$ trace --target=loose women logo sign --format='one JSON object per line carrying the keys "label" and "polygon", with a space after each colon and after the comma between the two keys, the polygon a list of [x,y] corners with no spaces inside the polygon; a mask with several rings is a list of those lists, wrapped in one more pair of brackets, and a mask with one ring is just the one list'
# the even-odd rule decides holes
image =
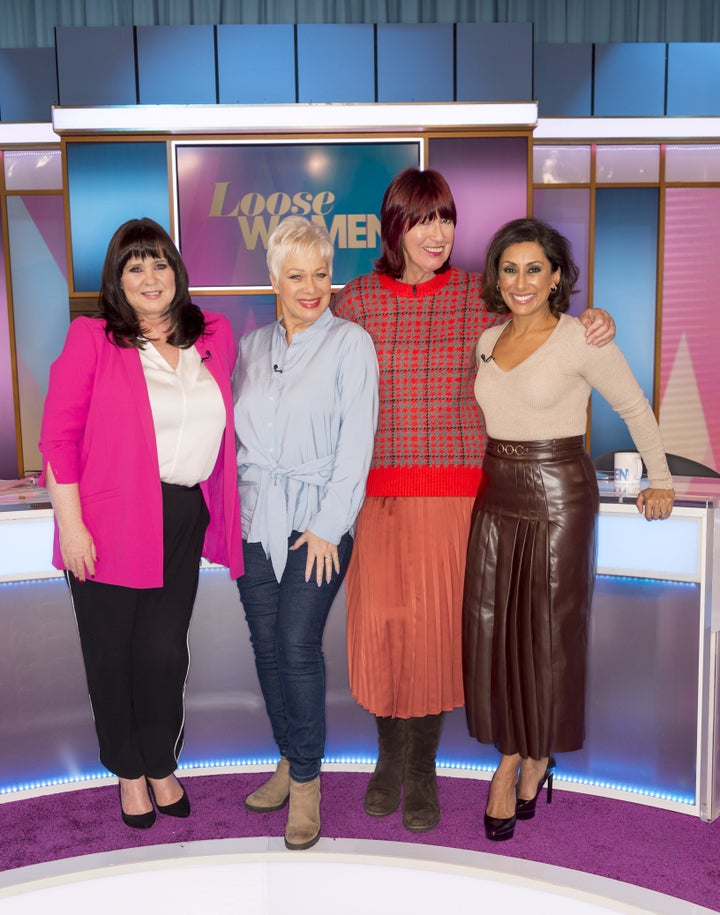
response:
{"label": "loose women logo sign", "polygon": [[259,242],[266,250],[268,236],[284,216],[299,215],[327,226],[336,248],[376,248],[379,243],[380,221],[376,214],[333,214],[335,195],[332,191],[322,191],[313,195],[309,192],[299,192],[292,195],[284,192],[274,192],[267,198],[256,192],[247,193],[228,210],[227,198],[231,182],[217,182],[210,211],[210,217],[228,217],[237,218],[246,249],[254,252]]}
{"label": "loose women logo sign", "polygon": [[420,148],[417,141],[316,144],[212,144],[176,146],[177,184],[180,246],[194,287],[265,287],[269,285],[265,256],[268,236],[284,217],[297,214],[327,226],[336,249],[333,282],[342,285],[354,276],[369,271],[380,252],[380,206],[386,185],[404,167],[420,164]]}

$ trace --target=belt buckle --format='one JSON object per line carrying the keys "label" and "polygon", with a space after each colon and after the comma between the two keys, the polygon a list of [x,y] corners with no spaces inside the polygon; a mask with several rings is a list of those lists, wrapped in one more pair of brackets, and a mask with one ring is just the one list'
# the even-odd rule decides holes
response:
{"label": "belt buckle", "polygon": [[529,453],[529,449],[523,445],[513,445],[502,443],[498,444],[498,451],[500,454],[507,455],[524,456]]}

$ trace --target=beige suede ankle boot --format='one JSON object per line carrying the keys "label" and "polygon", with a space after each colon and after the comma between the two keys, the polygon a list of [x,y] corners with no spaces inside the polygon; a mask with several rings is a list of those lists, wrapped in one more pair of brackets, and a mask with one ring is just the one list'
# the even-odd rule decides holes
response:
{"label": "beige suede ankle boot", "polygon": [[255,812],[269,812],[276,811],[284,807],[288,800],[290,788],[289,761],[282,756],[273,775],[267,780],[255,791],[248,796],[245,801],[245,808]]}
{"label": "beige suede ankle boot", "polygon": [[320,837],[320,777],[309,782],[299,783],[290,778],[290,799],[288,816],[285,833],[285,847],[292,850],[300,850],[307,849],[316,844]]}

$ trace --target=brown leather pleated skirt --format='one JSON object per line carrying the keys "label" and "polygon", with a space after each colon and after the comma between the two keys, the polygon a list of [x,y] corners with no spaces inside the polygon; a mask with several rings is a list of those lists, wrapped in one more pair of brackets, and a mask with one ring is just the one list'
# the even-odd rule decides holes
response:
{"label": "brown leather pleated skirt", "polygon": [[530,442],[500,442],[490,438],[483,464],[483,478],[477,500],[468,551],[463,608],[463,676],[469,733],[482,743],[494,744],[502,753],[542,759],[552,751],[565,752],[581,748],[583,742],[588,618],[595,576],[597,519],[599,500],[594,468],[584,449],[582,436],[562,439]]}

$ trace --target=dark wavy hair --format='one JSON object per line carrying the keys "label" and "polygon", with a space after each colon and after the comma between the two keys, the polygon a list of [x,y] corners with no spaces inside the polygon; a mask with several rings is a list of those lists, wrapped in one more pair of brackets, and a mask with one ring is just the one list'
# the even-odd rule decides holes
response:
{"label": "dark wavy hair", "polygon": [[100,292],[98,302],[100,316],[105,319],[108,339],[116,345],[125,348],[142,346],[143,336],[138,316],[127,300],[122,287],[121,278],[127,261],[134,257],[166,260],[174,273],[176,290],[174,298],[167,310],[170,332],[166,341],[182,348],[190,347],[205,331],[205,321],[202,311],[190,300],[187,270],[175,245],[165,229],[150,218],[128,220],[116,230],[109,243],[102,271]]}
{"label": "dark wavy hair", "polygon": [[527,242],[536,242],[543,250],[553,271],[560,269],[560,279],[555,292],[551,293],[548,302],[551,313],[556,317],[569,309],[571,295],[577,291],[576,286],[579,276],[579,270],[573,259],[570,242],[551,226],[539,220],[531,218],[520,218],[507,223],[496,232],[489,244],[482,282],[482,295],[488,311],[503,314],[510,313],[498,288],[499,278],[499,265],[504,251],[511,245]]}
{"label": "dark wavy hair", "polygon": [[[382,254],[375,264],[375,269],[395,279],[401,279],[405,268],[405,262],[402,244],[404,234],[425,219],[432,219],[436,214],[441,218],[451,220],[455,226],[457,219],[456,206],[450,189],[445,179],[439,172],[429,169],[424,171],[412,167],[404,170],[397,175],[386,189],[381,208],[381,238]],[[449,257],[435,273],[441,273],[450,268]]]}

